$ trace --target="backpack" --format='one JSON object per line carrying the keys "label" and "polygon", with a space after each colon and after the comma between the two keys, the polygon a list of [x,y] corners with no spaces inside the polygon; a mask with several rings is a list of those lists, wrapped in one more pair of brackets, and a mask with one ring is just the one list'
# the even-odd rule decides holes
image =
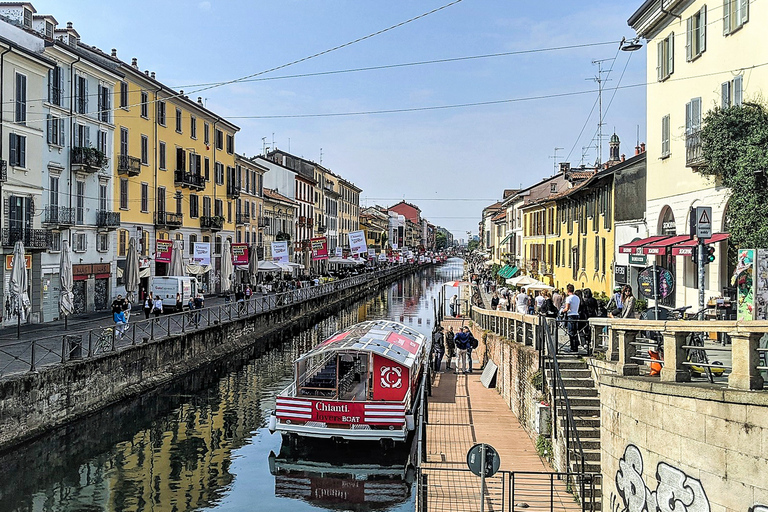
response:
{"label": "backpack", "polygon": [[470,344],[472,349],[476,349],[478,346],[478,341],[470,332],[469,337]]}

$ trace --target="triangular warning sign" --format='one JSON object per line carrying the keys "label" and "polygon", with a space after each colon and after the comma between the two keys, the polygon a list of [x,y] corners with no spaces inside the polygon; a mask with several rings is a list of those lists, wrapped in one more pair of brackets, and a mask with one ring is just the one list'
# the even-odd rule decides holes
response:
{"label": "triangular warning sign", "polygon": [[702,209],[701,214],[698,221],[699,224],[711,224],[711,221],[707,213],[707,209]]}

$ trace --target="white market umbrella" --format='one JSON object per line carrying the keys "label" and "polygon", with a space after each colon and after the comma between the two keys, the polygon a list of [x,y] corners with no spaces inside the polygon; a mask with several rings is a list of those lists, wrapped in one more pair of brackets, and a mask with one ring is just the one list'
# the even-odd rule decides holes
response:
{"label": "white market umbrella", "polygon": [[355,265],[357,264],[354,260],[335,256],[328,259],[328,263],[330,264],[345,265]]}
{"label": "white market umbrella", "polygon": [[257,251],[255,246],[251,246],[249,249],[248,272],[249,272],[249,283],[253,284],[256,276],[259,270],[259,263]]}
{"label": "white market umbrella", "polygon": [[270,272],[279,271],[283,270],[283,267],[276,263],[272,261],[268,260],[260,260],[258,263],[258,272]]}
{"label": "white market umbrella", "polygon": [[9,284],[12,311],[17,313],[17,338],[20,338],[20,325],[22,320],[26,320],[27,311],[30,304],[27,292],[28,284],[24,246],[22,241],[18,240],[15,244],[13,254],[13,259]]}
{"label": "white market umbrella", "polygon": [[234,271],[232,260],[231,246],[228,238],[224,242],[221,259],[221,293],[228,293],[232,286],[231,277]]}
{"label": "white market umbrella", "polygon": [[527,275],[517,277],[513,278],[506,279],[506,283],[511,285],[520,287],[529,285],[537,283],[541,283],[538,280]]}
{"label": "white market umbrella", "polygon": [[537,281],[539,282],[523,286],[523,287],[526,291],[531,290],[554,290],[554,287],[546,284],[540,281]]}
{"label": "white market umbrella", "polygon": [[135,302],[140,280],[139,259],[136,247],[136,242],[135,238],[130,238],[126,256],[125,269],[123,277],[126,293],[126,297],[130,304]]}
{"label": "white market umbrella", "polygon": [[[171,259],[169,269],[169,276],[185,276],[184,269],[183,240],[174,240],[173,245]],[[230,257],[230,264],[231,262],[231,255]]]}
{"label": "white market umbrella", "polygon": [[72,314],[74,310],[73,279],[73,273],[71,259],[71,250],[67,241],[63,241],[60,257],[60,266],[59,270],[60,286],[60,295],[59,299],[60,315],[64,317],[65,321],[65,331],[68,326],[68,316]]}

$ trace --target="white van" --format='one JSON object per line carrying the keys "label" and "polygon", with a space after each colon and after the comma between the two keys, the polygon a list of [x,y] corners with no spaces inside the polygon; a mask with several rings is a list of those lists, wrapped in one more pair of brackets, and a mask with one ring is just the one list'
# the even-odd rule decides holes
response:
{"label": "white van", "polygon": [[196,296],[199,290],[199,284],[196,278],[192,277],[172,276],[156,276],[152,278],[151,292],[155,298],[159,296],[162,300],[163,304],[163,312],[175,310],[176,306],[176,295],[181,293],[182,309],[186,309],[190,298]]}

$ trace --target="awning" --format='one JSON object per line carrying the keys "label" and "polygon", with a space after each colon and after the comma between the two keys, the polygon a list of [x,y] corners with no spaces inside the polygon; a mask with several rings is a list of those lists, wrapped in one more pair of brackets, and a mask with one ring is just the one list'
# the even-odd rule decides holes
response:
{"label": "awning", "polygon": [[639,249],[645,245],[668,238],[665,234],[661,236],[654,236],[643,239],[635,240],[629,243],[620,246],[619,251],[622,254],[642,254],[642,250]]}
{"label": "awning", "polygon": [[[697,244],[697,239],[690,239],[683,243],[677,244],[672,248],[672,255],[688,256],[692,256],[694,248]],[[705,240],[705,244],[717,243],[728,239],[730,235],[727,233],[716,233],[710,238]]]}
{"label": "awning", "polygon": [[519,271],[518,267],[514,266],[512,266],[509,271],[504,277],[506,278],[510,278],[515,277],[513,276],[519,272]]}
{"label": "awning", "polygon": [[506,276],[505,274],[509,271],[511,267],[508,265],[506,265],[504,266],[498,270],[497,275],[503,278],[507,277]]}
{"label": "awning", "polygon": [[669,248],[677,244],[686,242],[691,239],[689,235],[682,235],[678,236],[674,236],[662,239],[642,246],[642,253],[648,255],[666,255]]}
{"label": "awning", "polygon": [[500,246],[508,242],[508,240],[514,235],[513,231],[505,236],[499,244],[499,246]]}

